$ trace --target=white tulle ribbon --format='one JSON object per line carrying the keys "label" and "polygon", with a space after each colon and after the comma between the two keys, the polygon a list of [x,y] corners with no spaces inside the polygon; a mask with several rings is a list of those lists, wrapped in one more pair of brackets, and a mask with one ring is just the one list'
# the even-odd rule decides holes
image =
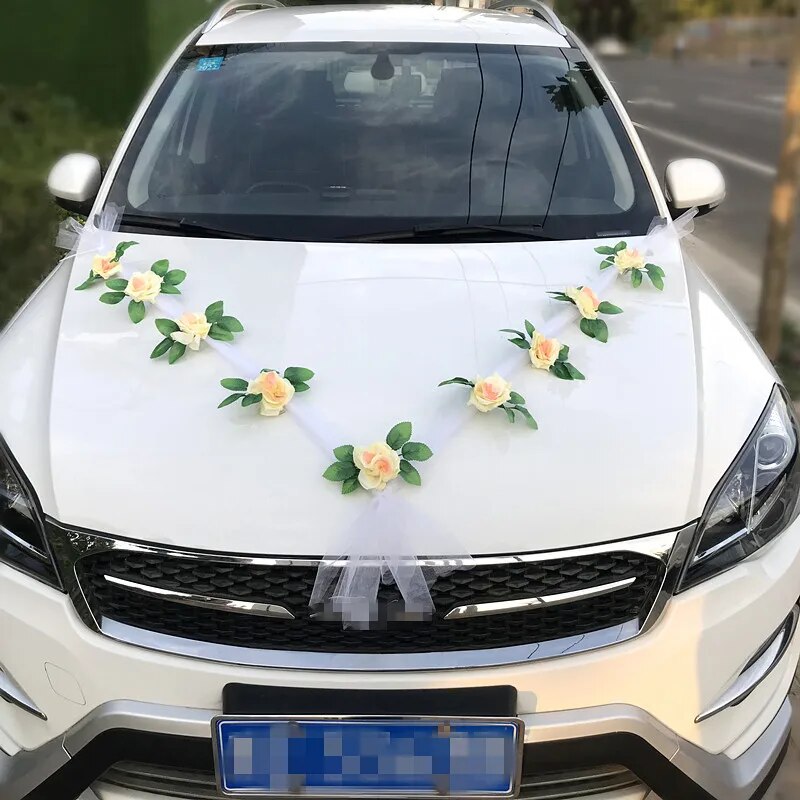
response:
{"label": "white tulle ribbon", "polygon": [[[398,484],[390,484],[383,493],[374,493],[366,507],[346,531],[331,541],[329,552],[320,563],[311,597],[311,607],[340,619],[345,626],[368,627],[383,624],[377,600],[381,585],[395,583],[403,605],[397,609],[398,616],[405,619],[429,616],[436,610],[429,590],[435,579],[461,567],[470,556],[455,536],[437,526],[398,494]],[[96,221],[95,229],[87,229],[74,219],[62,224],[57,243],[61,247],[73,249],[73,254],[105,253],[107,234],[116,230],[122,210],[109,205]],[[330,420],[305,404],[287,408],[306,435],[328,455],[347,439]],[[693,210],[674,221],[656,220],[644,240],[643,249],[646,256],[693,233],[697,209]],[[446,445],[475,414],[466,406],[451,414],[427,439],[435,451]],[[261,370],[234,345],[209,339],[207,343],[243,376],[256,376]],[[576,319],[577,310],[570,304],[539,328],[548,338],[555,337]],[[601,297],[620,276],[616,269],[609,268],[591,286]],[[160,295],[155,304],[166,314],[177,319],[184,309],[174,298]],[[501,374],[511,374],[523,368],[518,353],[512,351],[496,371]],[[78,243],[89,245],[78,253]]]}

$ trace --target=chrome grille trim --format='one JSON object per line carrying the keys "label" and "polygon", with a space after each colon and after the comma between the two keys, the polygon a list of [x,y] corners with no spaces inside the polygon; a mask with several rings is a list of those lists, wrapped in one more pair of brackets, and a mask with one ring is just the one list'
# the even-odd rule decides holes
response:
{"label": "chrome grille trim", "polygon": [[[284,650],[261,650],[186,639],[137,628],[108,618],[95,619],[78,580],[76,566],[82,558],[96,554],[119,551],[202,561],[212,559],[221,563],[260,566],[319,566],[321,558],[241,555],[184,550],[129,541],[69,528],[53,520],[47,519],[48,534],[60,571],[78,614],[87,626],[117,641],[155,651],[220,663],[269,668],[308,670],[389,672],[488,667],[538,661],[595,650],[633,639],[657,624],[674,592],[696,529],[696,521],[680,529],[637,538],[585,547],[515,555],[481,556],[460,560],[432,557],[418,558],[419,565],[462,567],[528,563],[609,553],[635,552],[658,560],[667,568],[658,595],[645,621],[635,619],[614,627],[562,639],[494,649],[422,653],[369,654],[308,652]],[[341,560],[329,563],[342,565]]]}

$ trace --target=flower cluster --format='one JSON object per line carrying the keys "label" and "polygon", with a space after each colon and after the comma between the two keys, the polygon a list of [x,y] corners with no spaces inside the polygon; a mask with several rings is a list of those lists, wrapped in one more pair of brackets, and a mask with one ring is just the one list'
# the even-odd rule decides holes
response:
{"label": "flower cluster", "polygon": [[156,261],[147,272],[135,272],[129,280],[122,278],[112,278],[106,281],[106,287],[110,290],[99,297],[100,301],[109,305],[116,305],[128,297],[130,301],[128,307],[129,317],[134,324],[140,323],[146,316],[146,303],[154,303],[160,294],[168,294],[177,295],[181,293],[178,287],[186,279],[186,272],[178,269],[170,269],[168,259]]}
{"label": "flower cluster", "polygon": [[277,370],[264,369],[253,379],[249,381],[241,378],[228,378],[221,381],[221,386],[233,393],[220,403],[219,408],[223,408],[238,401],[245,407],[258,404],[260,415],[268,417],[276,417],[282,414],[297,392],[304,392],[310,389],[308,382],[313,378],[315,373],[309,369],[300,367],[289,367],[284,372],[282,377]]}
{"label": "flower cluster", "polygon": [[608,315],[615,315],[623,313],[621,308],[606,301],[600,301],[591,288],[587,286],[568,288],[563,292],[549,292],[553,299],[564,302],[569,302],[576,306],[581,316],[580,329],[586,336],[596,339],[605,344],[608,340],[609,333],[607,323],[597,317],[601,314]]}
{"label": "flower cluster", "polygon": [[504,410],[510,423],[515,423],[517,413],[523,417],[530,428],[537,430],[538,426],[535,420],[526,406],[526,399],[512,389],[512,384],[497,374],[486,378],[478,377],[473,381],[460,377],[453,378],[442,382],[438,386],[457,385],[468,386],[471,390],[468,404],[483,414],[498,409]]}
{"label": "flower cluster", "polygon": [[665,273],[661,267],[651,263],[647,263],[645,256],[639,250],[628,247],[627,242],[623,241],[613,247],[602,246],[595,249],[598,254],[606,256],[600,267],[601,271],[614,266],[622,276],[630,273],[632,286],[637,289],[643,283],[643,273],[647,273],[654,287],[659,290],[663,290]]}
{"label": "flower cluster", "polygon": [[514,329],[504,329],[500,332],[512,334],[514,338],[508,339],[511,343],[524,350],[528,351],[532,366],[537,369],[548,370],[556,377],[563,380],[585,380],[585,376],[568,361],[570,349],[567,345],[562,345],[556,338],[549,338],[537,331],[534,325],[529,321],[525,320],[525,332]]}
{"label": "flower cluster", "polygon": [[155,324],[157,329],[165,337],[156,347],[150,356],[153,360],[169,353],[169,363],[173,364],[183,357],[187,349],[194,351],[199,350],[201,342],[208,338],[228,342],[234,340],[234,335],[244,331],[244,327],[237,318],[224,315],[224,305],[221,300],[210,305],[204,313],[194,312],[185,312],[177,320],[165,319],[156,319]]}
{"label": "flower cluster", "polygon": [[115,250],[110,252],[105,255],[95,255],[88,277],[83,283],[76,287],[76,291],[86,290],[99,281],[106,281],[120,272],[121,268],[121,260],[126,251],[139,243],[132,241],[118,243]]}
{"label": "flower cluster", "polygon": [[421,486],[421,475],[411,461],[423,462],[431,458],[433,454],[430,448],[423,443],[411,442],[412,426],[411,422],[401,422],[392,428],[384,442],[377,442],[368,446],[344,445],[333,450],[336,460],[322,475],[329,481],[342,483],[342,494],[350,494],[360,487],[368,491],[383,491],[388,483],[400,476],[408,483],[417,486]]}

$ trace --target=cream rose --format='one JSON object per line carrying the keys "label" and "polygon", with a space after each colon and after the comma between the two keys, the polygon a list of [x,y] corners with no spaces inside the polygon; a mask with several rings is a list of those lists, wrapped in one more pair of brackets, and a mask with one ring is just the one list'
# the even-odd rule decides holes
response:
{"label": "cream rose", "polygon": [[273,417],[278,416],[284,412],[286,407],[295,394],[295,388],[290,382],[282,377],[276,372],[263,372],[249,384],[247,394],[260,394],[262,398],[260,405],[260,414],[267,417]]}
{"label": "cream rose", "polygon": [[586,319],[595,320],[598,316],[598,309],[600,301],[590,287],[587,286],[579,289],[575,288],[570,288],[566,289],[565,293],[576,305],[582,317]]}
{"label": "cream rose", "polygon": [[542,334],[535,330],[532,339],[530,353],[530,358],[533,366],[538,369],[544,369],[549,370],[556,362],[561,350],[561,344],[557,339],[553,338],[548,339]]}
{"label": "cream rose", "polygon": [[151,271],[143,273],[134,273],[131,277],[125,290],[125,294],[135,301],[153,303],[161,292],[161,288],[163,281],[162,277]]}
{"label": "cream rose", "polygon": [[511,389],[511,384],[498,375],[496,374],[484,379],[477,377],[468,403],[482,413],[491,411],[501,406],[510,399]]}
{"label": "cream rose", "polygon": [[614,261],[616,267],[620,274],[624,274],[632,270],[642,270],[645,266],[645,259],[639,250],[627,248],[616,254]]}
{"label": "cream rose", "polygon": [[207,320],[205,315],[201,313],[186,312],[179,317],[176,322],[180,330],[171,334],[173,340],[185,345],[190,349],[194,351],[198,350],[202,341],[208,337],[211,325]]}
{"label": "cream rose", "polygon": [[121,266],[118,262],[114,260],[116,255],[116,251],[112,251],[104,256],[98,255],[95,256],[92,263],[92,274],[105,280],[110,278],[117,274],[121,270]]}
{"label": "cream rose", "polygon": [[358,481],[364,489],[382,491],[390,481],[398,477],[400,470],[400,455],[384,442],[378,442],[370,446],[354,448],[353,459],[355,465],[359,470]]}

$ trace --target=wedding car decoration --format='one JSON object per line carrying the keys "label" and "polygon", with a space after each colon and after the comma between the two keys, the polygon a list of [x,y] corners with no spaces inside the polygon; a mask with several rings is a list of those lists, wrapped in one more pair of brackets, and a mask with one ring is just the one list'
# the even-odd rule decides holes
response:
{"label": "wedding car decoration", "polygon": [[568,345],[562,345],[557,338],[549,338],[537,330],[530,321],[525,320],[525,332],[514,329],[502,329],[501,332],[514,335],[509,342],[528,352],[532,366],[536,369],[547,370],[556,377],[563,380],[585,380],[585,376],[568,361],[570,349]]}
{"label": "wedding car decoration", "polygon": [[566,288],[564,292],[548,292],[557,301],[573,303],[581,314],[580,329],[585,335],[604,343],[608,341],[609,331],[605,321],[597,317],[601,314],[606,315],[615,315],[623,313],[622,309],[607,301],[601,301],[590,287],[584,286]]}
{"label": "wedding car decoration", "polygon": [[510,423],[515,423],[517,414],[521,415],[525,420],[528,426],[534,430],[538,430],[538,425],[526,406],[525,398],[518,393],[512,390],[512,384],[496,373],[486,378],[477,377],[474,382],[460,376],[441,382],[438,387],[453,385],[461,385],[471,388],[468,404],[481,413],[487,413],[494,410],[500,410],[504,411]]}
{"label": "wedding car decoration", "polygon": [[194,312],[184,312],[175,320],[163,318],[155,320],[155,326],[165,338],[157,345],[151,354],[151,359],[156,359],[168,354],[169,363],[174,364],[184,356],[187,350],[198,351],[202,342],[208,338],[224,342],[232,342],[236,334],[243,332],[245,328],[237,318],[224,315],[224,301],[217,301],[209,306],[204,313]]}
{"label": "wedding car decoration", "polygon": [[222,387],[233,392],[219,404],[218,408],[222,408],[240,401],[243,408],[259,404],[259,413],[266,417],[278,417],[284,412],[296,393],[308,391],[310,387],[308,383],[316,374],[311,370],[301,367],[289,367],[284,372],[282,377],[277,370],[264,369],[252,380],[240,378],[226,378],[220,382]]}
{"label": "wedding car decoration", "polygon": [[154,304],[160,294],[177,295],[181,293],[178,287],[186,279],[186,272],[178,269],[170,269],[169,260],[163,259],[153,263],[149,271],[133,273],[129,279],[112,277],[106,281],[106,288],[110,290],[99,297],[100,301],[109,305],[119,304],[127,297],[129,298],[128,313],[133,324],[139,324],[146,316],[146,303]]}
{"label": "wedding car decoration", "polygon": [[89,274],[87,278],[83,283],[76,287],[75,291],[83,291],[102,281],[106,281],[119,273],[122,267],[121,260],[126,251],[139,243],[132,241],[128,241],[119,243],[114,250],[104,255],[98,254],[94,256]]}
{"label": "wedding car decoration", "polygon": [[647,262],[645,256],[640,250],[629,247],[625,241],[621,241],[615,247],[603,246],[596,248],[596,252],[606,257],[600,266],[601,271],[613,266],[617,269],[620,275],[630,274],[632,286],[637,289],[642,284],[644,272],[648,275],[654,287],[663,292],[665,272],[661,267]]}
{"label": "wedding car decoration", "polygon": [[329,481],[342,483],[342,495],[353,493],[360,487],[368,491],[383,491],[389,483],[399,477],[411,485],[420,486],[422,482],[420,474],[411,461],[422,462],[431,458],[434,454],[426,444],[411,441],[412,431],[412,422],[401,422],[394,426],[387,435],[385,442],[379,442],[366,446],[343,445],[333,450],[336,461],[327,468],[323,475]]}

